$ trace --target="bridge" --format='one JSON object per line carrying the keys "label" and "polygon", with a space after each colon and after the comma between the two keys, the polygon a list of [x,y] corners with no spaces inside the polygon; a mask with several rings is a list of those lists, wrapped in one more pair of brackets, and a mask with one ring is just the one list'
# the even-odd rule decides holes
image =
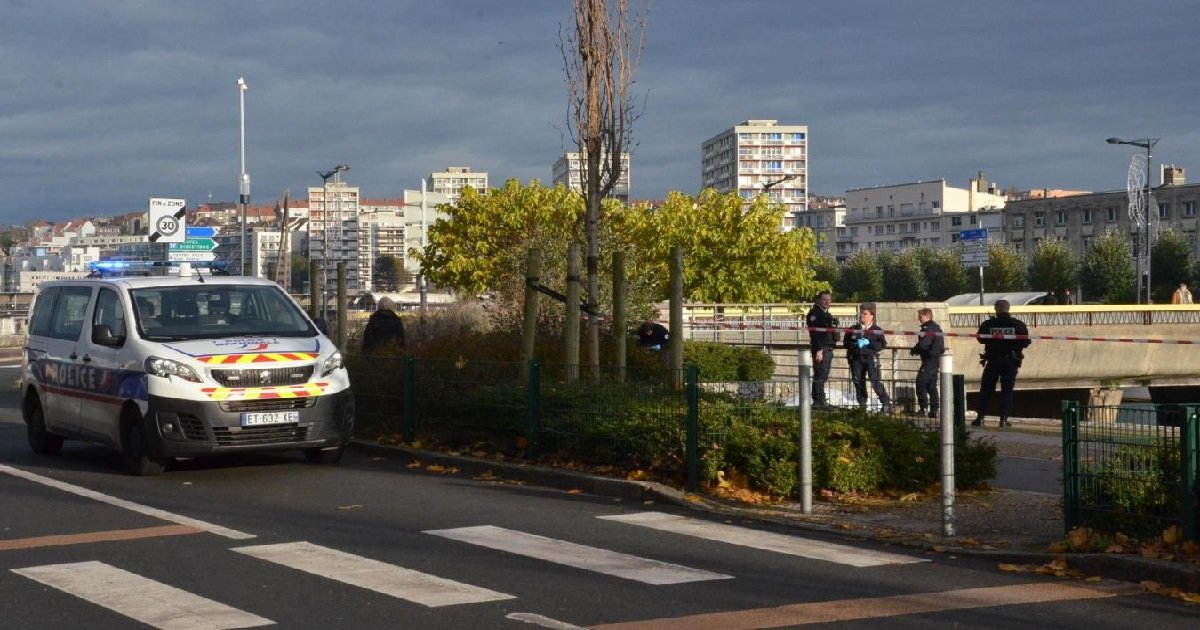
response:
{"label": "bridge", "polygon": [[[1012,306],[1012,314],[1028,324],[1033,343],[1026,351],[1017,389],[1034,395],[1025,398],[1046,400],[1039,406],[1057,408],[1057,401],[1066,398],[1098,404],[1115,404],[1124,388],[1149,387],[1156,400],[1168,401],[1171,393],[1200,398],[1200,350],[1200,305],[1126,305]],[[799,353],[808,349],[808,334],[803,320],[811,304],[694,304],[683,307],[684,338],[760,347],[776,358],[777,377],[788,378],[798,375]],[[917,309],[928,306],[947,334],[947,350],[953,354],[955,372],[965,376],[968,391],[976,390],[983,370],[978,359],[982,347],[973,336],[982,321],[993,314],[990,306],[948,306],[941,302],[878,303],[877,323],[886,330],[889,347],[882,359],[885,377],[896,383],[909,383],[919,363],[907,351],[916,342]],[[857,322],[855,304],[835,304],[831,310],[844,328]],[[833,378],[849,378],[844,353],[837,351]]]}

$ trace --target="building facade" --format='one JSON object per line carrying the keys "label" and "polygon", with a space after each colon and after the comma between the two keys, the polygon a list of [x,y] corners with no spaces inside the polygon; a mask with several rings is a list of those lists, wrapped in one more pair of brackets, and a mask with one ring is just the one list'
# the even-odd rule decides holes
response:
{"label": "building facade", "polygon": [[960,231],[979,228],[980,214],[1005,208],[1005,198],[994,185],[989,185],[981,172],[978,178],[972,179],[967,189],[948,187],[944,179],[850,190],[846,193],[847,212],[844,226],[838,228],[835,257],[842,261],[857,251],[901,250],[923,246],[939,249],[957,242]]}
{"label": "building facade", "polygon": [[[584,181],[586,173],[587,163],[586,156],[578,152],[569,152],[560,157],[552,167],[552,183],[557,184],[562,184],[570,189],[580,192],[584,192]],[[608,196],[619,200],[623,203],[628,203],[630,191],[630,154],[622,152],[620,177]]]}
{"label": "building facade", "polygon": [[703,142],[701,180],[703,188],[714,188],[722,193],[736,192],[748,201],[760,194],[767,194],[773,203],[784,206],[787,211],[782,228],[786,230],[797,227],[799,217],[808,210],[808,127],[803,125],[779,125],[777,120],[747,120]]}
{"label": "building facade", "polygon": [[441,172],[432,172],[429,177],[429,191],[444,195],[453,203],[457,201],[466,187],[474,188],[476,192],[483,193],[488,190],[488,172],[473,172],[470,167],[452,166]]}
{"label": "building facade", "polygon": [[359,189],[341,181],[340,174],[334,174],[334,179],[321,186],[308,188],[310,219],[307,258],[318,263],[323,281],[327,287],[335,286],[337,277],[337,264],[343,262],[347,265],[347,290],[356,293],[365,288],[359,273]]}

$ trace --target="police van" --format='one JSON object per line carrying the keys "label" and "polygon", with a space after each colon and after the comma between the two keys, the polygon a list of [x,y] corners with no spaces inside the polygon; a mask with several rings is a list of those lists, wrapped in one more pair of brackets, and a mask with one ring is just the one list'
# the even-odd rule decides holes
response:
{"label": "police van", "polygon": [[88,279],[51,281],[41,284],[32,305],[21,378],[22,410],[32,451],[45,455],[58,454],[65,439],[85,440],[118,449],[130,474],[158,475],[172,459],[266,450],[299,449],[314,463],[338,462],[354,428],[354,403],[341,353],[288,294],[274,282],[250,277],[204,274],[182,262],[167,275],[130,275],[132,263],[101,263]]}

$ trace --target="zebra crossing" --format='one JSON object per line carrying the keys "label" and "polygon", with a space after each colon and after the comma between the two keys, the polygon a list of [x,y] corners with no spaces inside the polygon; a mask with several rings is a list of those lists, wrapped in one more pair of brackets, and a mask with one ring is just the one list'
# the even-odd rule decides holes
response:
{"label": "zebra crossing", "polygon": [[[165,584],[97,560],[65,564],[54,564],[12,569],[13,573],[155,628],[173,630],[186,628],[219,630],[274,625],[276,621],[186,592],[180,584]],[[465,605],[516,599],[516,595],[461,582],[304,541],[233,547],[229,550],[243,556],[431,608]],[[496,526],[486,525],[427,531],[423,534],[488,550],[498,551],[655,587],[736,578],[728,575]],[[863,567],[921,562],[919,558],[863,549],[655,512],[598,516],[602,521],[646,527],[660,532],[836,563],[851,567]]]}

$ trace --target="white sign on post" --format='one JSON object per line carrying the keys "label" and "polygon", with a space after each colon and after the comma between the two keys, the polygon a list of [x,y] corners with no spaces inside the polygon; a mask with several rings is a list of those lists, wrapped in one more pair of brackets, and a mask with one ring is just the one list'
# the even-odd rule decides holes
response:
{"label": "white sign on post", "polygon": [[182,199],[162,198],[150,198],[149,203],[149,234],[148,238],[149,242],[182,243],[186,238],[186,200]]}

